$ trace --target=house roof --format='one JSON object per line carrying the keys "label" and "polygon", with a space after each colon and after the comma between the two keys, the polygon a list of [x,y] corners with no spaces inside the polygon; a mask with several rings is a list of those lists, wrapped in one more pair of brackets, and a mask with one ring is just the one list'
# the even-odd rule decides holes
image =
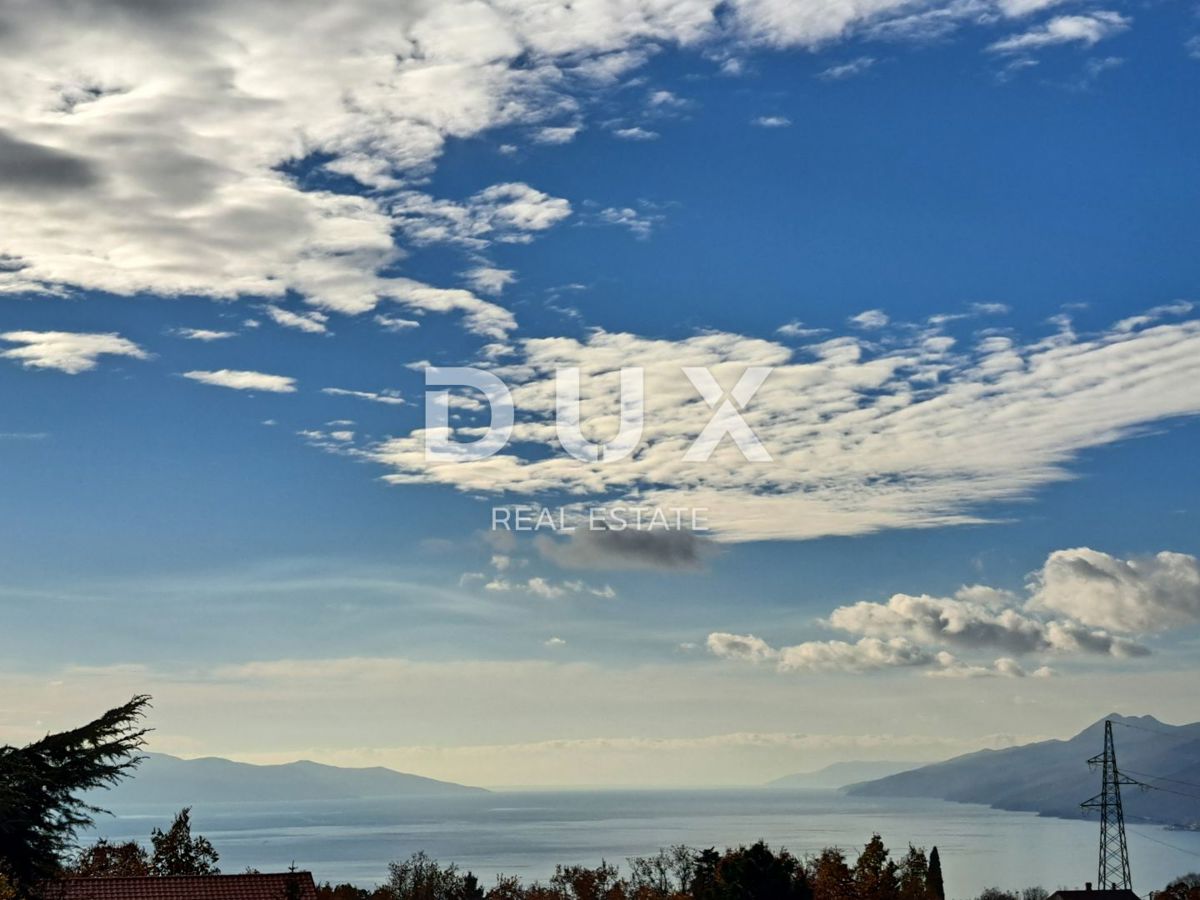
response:
{"label": "house roof", "polygon": [[285,873],[194,876],[70,878],[56,882],[53,888],[45,893],[49,900],[316,900],[316,889],[311,873],[303,871]]}
{"label": "house roof", "polygon": [[1110,890],[1112,889],[1096,890],[1089,889],[1085,890],[1061,890],[1054,892],[1048,900],[1089,900],[1139,900],[1138,896],[1131,890],[1126,889]]}

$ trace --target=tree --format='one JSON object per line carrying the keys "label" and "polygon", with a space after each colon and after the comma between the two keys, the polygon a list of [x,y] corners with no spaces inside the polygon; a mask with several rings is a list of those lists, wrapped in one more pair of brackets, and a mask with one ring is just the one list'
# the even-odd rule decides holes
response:
{"label": "tree", "polygon": [[874,834],[864,848],[857,861],[854,871],[854,881],[860,900],[898,900],[897,868],[879,834]]}
{"label": "tree", "polygon": [[463,878],[453,864],[443,868],[422,850],[402,862],[389,863],[389,879],[385,886],[392,900],[461,900],[463,889]]}
{"label": "tree", "polygon": [[138,877],[151,875],[151,861],[146,849],[135,841],[113,844],[102,838],[94,844],[80,852],[68,869],[68,874],[74,877],[96,878],[103,877]]}
{"label": "tree", "polygon": [[140,724],[151,698],[141,694],[80,728],[50,735],[21,748],[10,746],[0,746],[0,875],[17,898],[28,897],[42,880],[57,874],[74,844],[76,831],[92,824],[94,815],[102,811],[79,797],[84,791],[110,787],[128,774],[142,760],[136,753],[144,745],[145,730]]}
{"label": "tree", "polygon": [[946,900],[945,889],[938,847],[934,846],[929,854],[929,867],[928,882],[930,891],[934,900]]}
{"label": "tree", "polygon": [[812,891],[815,900],[858,900],[856,890],[854,875],[849,867],[841,850],[834,848],[826,848],[817,858],[810,863]]}
{"label": "tree", "polygon": [[191,837],[190,807],[185,807],[175,818],[170,828],[165,832],[157,828],[152,831],[151,840],[153,851],[151,870],[153,875],[164,876],[203,875],[220,874],[217,865],[219,855],[211,843],[202,836]]}
{"label": "tree", "polygon": [[1011,892],[1002,890],[994,887],[984,888],[977,900],[1018,900],[1017,896]]}
{"label": "tree", "polygon": [[929,884],[929,864],[924,850],[910,845],[907,853],[899,868],[899,900],[934,900]]}
{"label": "tree", "polygon": [[564,900],[624,900],[624,886],[618,876],[618,871],[616,867],[603,860],[595,870],[584,866],[557,866],[555,874],[550,881],[551,888]]}
{"label": "tree", "polygon": [[629,858],[630,874],[628,881],[630,895],[641,900],[665,900],[687,894],[695,876],[697,865],[697,853],[686,845],[675,845],[652,856]]}
{"label": "tree", "polygon": [[1024,889],[1021,894],[1021,900],[1047,900],[1050,895],[1046,889],[1040,886],[1032,886]]}

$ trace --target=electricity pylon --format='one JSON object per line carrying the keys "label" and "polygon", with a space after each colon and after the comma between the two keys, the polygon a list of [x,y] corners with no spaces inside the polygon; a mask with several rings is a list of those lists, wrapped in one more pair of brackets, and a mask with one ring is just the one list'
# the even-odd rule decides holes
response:
{"label": "electricity pylon", "polygon": [[1129,858],[1124,823],[1120,786],[1139,783],[1123,776],[1118,769],[1112,730],[1112,720],[1105,720],[1104,752],[1087,760],[1092,770],[1101,766],[1103,775],[1102,792],[1082,804],[1083,809],[1100,809],[1101,829],[1097,883],[1099,889],[1132,889]]}

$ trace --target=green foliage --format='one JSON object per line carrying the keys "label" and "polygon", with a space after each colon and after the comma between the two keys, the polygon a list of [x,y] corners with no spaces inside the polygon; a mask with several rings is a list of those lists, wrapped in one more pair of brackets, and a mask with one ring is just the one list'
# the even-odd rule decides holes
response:
{"label": "green foliage", "polygon": [[938,900],[934,896],[930,883],[929,864],[924,850],[910,845],[907,854],[900,864],[898,872],[898,890],[899,900]]}
{"label": "green foliage", "polygon": [[211,843],[202,836],[193,837],[191,833],[190,808],[183,808],[166,832],[156,828],[150,833],[153,852],[150,874],[162,876],[207,875],[220,873],[216,865],[220,856]]}
{"label": "green foliage", "polygon": [[0,872],[15,898],[28,897],[42,880],[57,875],[64,859],[74,847],[76,831],[90,825],[101,810],[82,801],[80,793],[114,785],[141,761],[136,752],[143,746],[146,730],[139,725],[149,705],[149,696],[138,696],[80,728],[50,735],[25,747],[0,746]]}
{"label": "green foliage", "polygon": [[879,834],[874,834],[861,853],[854,869],[854,881],[857,894],[863,900],[898,900],[899,894],[897,865],[890,859],[890,855]]}
{"label": "green foliage", "polygon": [[929,857],[929,865],[928,884],[934,900],[946,900],[943,876],[938,848],[934,846],[931,850]]}

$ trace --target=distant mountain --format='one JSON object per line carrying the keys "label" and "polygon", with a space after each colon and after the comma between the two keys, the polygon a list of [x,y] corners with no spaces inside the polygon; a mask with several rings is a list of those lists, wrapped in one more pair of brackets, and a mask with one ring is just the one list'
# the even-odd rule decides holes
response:
{"label": "distant mountain", "polygon": [[876,779],[913,769],[922,764],[914,762],[875,761],[846,761],[834,763],[815,771],[787,775],[768,782],[767,786],[785,788],[826,789],[834,789],[870,779]]}
{"label": "distant mountain", "polygon": [[[986,750],[845,788],[853,796],[896,797],[926,797],[990,805],[1000,809],[1035,812],[1048,816],[1078,818],[1085,815],[1078,805],[1100,791],[1101,773],[1088,769],[1087,759],[1103,751],[1104,722],[1103,718],[1068,740],[1051,740],[1003,750]],[[1143,790],[1133,786],[1122,789],[1123,804],[1127,820],[1186,825],[1200,821],[1200,723],[1180,726],[1167,725],[1149,716],[1125,717],[1114,714],[1114,737],[1119,769],[1130,777],[1169,790]]]}
{"label": "distant mountain", "polygon": [[203,801],[224,802],[273,802],[295,800],[347,800],[352,799],[467,794],[484,790],[381,768],[343,768],[302,761],[279,765],[254,765],[218,758],[184,759],[157,753],[147,753],[145,759],[131,777],[112,789],[92,796],[101,806],[142,803],[159,803],[183,806]]}

